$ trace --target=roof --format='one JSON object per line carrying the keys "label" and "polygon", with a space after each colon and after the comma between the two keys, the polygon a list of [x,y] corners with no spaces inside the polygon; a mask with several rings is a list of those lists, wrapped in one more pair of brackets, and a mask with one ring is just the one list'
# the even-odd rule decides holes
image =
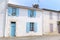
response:
{"label": "roof", "polygon": [[36,10],[40,11],[44,10],[47,11],[56,12],[60,13],[60,11],[53,10],[44,8],[43,9],[37,8],[30,7],[19,5],[8,3],[8,6],[20,8],[27,9]]}
{"label": "roof", "polygon": [[20,8],[26,9],[37,10],[41,11],[41,9],[40,8],[36,8],[24,6],[20,5],[12,4],[8,3],[8,6]]}
{"label": "roof", "polygon": [[48,9],[43,8],[42,10],[50,11],[55,12],[56,12],[60,13],[60,11],[59,11]]}

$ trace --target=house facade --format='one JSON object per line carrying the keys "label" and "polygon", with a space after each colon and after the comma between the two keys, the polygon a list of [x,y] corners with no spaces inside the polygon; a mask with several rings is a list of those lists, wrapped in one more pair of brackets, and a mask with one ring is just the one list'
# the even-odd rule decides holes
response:
{"label": "house facade", "polygon": [[[49,35],[54,34],[52,35],[56,34],[59,34],[60,32],[60,12],[58,11],[46,9],[42,9],[29,7],[23,6],[12,4],[8,4],[7,12],[6,13],[6,17],[5,30],[5,37],[15,37],[28,36],[32,36],[45,35]],[[3,35],[2,32],[1,35]]]}

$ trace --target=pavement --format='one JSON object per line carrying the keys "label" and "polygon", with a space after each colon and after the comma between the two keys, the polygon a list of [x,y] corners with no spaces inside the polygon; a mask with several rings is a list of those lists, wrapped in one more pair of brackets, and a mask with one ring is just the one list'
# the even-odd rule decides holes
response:
{"label": "pavement", "polygon": [[18,37],[6,38],[0,38],[0,40],[60,40],[60,35],[54,35],[52,36],[36,36],[24,37]]}

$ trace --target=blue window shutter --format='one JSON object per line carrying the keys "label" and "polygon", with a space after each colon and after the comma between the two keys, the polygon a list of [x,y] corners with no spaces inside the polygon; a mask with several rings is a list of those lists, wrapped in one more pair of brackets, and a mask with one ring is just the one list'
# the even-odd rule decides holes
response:
{"label": "blue window shutter", "polygon": [[30,17],[30,12],[32,11],[28,10],[28,17]]}
{"label": "blue window shutter", "polygon": [[36,17],[36,11],[34,9],[34,17]]}
{"label": "blue window shutter", "polygon": [[28,33],[30,30],[30,23],[28,21],[26,27],[26,32]]}
{"label": "blue window shutter", "polygon": [[16,8],[16,16],[19,16],[19,10],[20,12],[19,8]]}
{"label": "blue window shutter", "polygon": [[34,32],[37,32],[37,23],[34,23]]}
{"label": "blue window shutter", "polygon": [[8,16],[11,16],[12,12],[12,7],[8,7]]}

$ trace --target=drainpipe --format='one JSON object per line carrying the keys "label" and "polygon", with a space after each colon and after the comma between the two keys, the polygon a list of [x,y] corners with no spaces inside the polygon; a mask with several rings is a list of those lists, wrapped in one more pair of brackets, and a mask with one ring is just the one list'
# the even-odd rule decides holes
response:
{"label": "drainpipe", "polygon": [[6,15],[8,4],[8,0],[4,0],[6,4],[5,3],[4,15],[4,22],[3,33],[3,37],[5,37],[5,32],[6,20]]}
{"label": "drainpipe", "polygon": [[43,36],[44,34],[44,25],[43,27],[44,23],[44,15],[43,14],[44,14],[42,10],[42,34]]}

